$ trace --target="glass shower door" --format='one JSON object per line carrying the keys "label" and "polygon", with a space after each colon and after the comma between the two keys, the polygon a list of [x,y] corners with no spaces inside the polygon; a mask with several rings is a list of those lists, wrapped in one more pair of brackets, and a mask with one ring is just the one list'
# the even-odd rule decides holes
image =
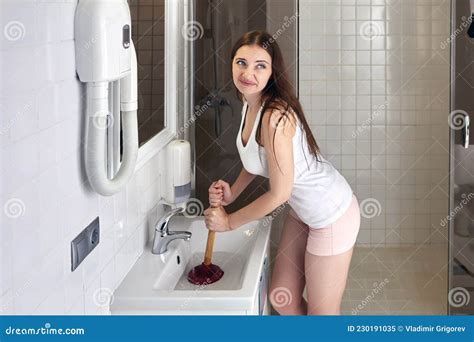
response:
{"label": "glass shower door", "polygon": [[451,111],[449,116],[450,136],[450,210],[443,226],[450,229],[449,234],[449,275],[448,314],[455,315],[474,314],[474,146],[474,131],[470,135],[471,121],[474,117],[474,39],[469,29],[472,24],[470,2],[469,0],[453,0],[452,7],[451,86]]}

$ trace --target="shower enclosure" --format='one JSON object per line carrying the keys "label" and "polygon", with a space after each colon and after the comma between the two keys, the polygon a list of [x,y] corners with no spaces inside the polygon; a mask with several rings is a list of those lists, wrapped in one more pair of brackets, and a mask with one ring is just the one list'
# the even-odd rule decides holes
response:
{"label": "shower enclosure", "polygon": [[474,27],[472,23],[472,12],[474,8],[470,8],[470,1],[466,0],[452,1],[452,35],[453,41],[451,59],[451,109],[449,122],[451,127],[450,166],[450,215],[448,216],[450,229],[449,280],[448,308],[450,314],[474,314],[474,159],[473,150],[474,136],[470,134],[471,124],[469,120],[473,120],[474,104],[473,96],[474,90]]}
{"label": "shower enclosure", "polygon": [[[195,147],[193,184],[196,198],[208,207],[208,185],[220,178],[233,183],[242,168],[235,142],[241,118],[241,104],[237,99],[231,76],[230,54],[233,43],[246,31],[261,29],[278,34],[289,74],[322,153],[345,177],[358,197],[362,216],[361,227],[353,257],[342,305],[342,314],[435,314],[472,314],[474,310],[474,159],[472,151],[474,136],[469,134],[474,106],[474,31],[469,0],[395,1],[349,2],[340,1],[227,0],[192,0],[191,17],[200,30],[199,39],[193,39],[191,64],[192,76],[191,99],[195,122],[190,132],[190,139]],[[237,210],[261,195],[268,187],[266,180],[258,176],[228,211]],[[272,224],[272,248],[276,250],[281,225]]]}

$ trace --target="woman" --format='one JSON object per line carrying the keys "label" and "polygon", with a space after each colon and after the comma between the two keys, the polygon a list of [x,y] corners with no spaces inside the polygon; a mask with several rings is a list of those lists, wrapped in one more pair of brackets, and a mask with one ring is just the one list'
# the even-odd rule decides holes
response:
{"label": "woman", "polygon": [[[287,77],[281,52],[275,40],[266,32],[254,31],[244,34],[235,45],[231,54],[233,80],[243,105],[241,126],[237,138],[237,146],[244,167],[232,187],[222,179],[212,183],[209,189],[209,199],[211,206],[204,212],[206,225],[211,230],[221,232],[233,230],[249,222],[263,217],[288,201],[291,208],[285,220],[272,276],[269,298],[274,308],[282,315],[340,314],[340,306],[346,282],[353,249],[360,226],[360,215],[358,202],[349,185],[340,173],[323,157],[307,123],[301,106],[293,91]],[[269,178],[270,190],[248,205],[233,213],[227,214],[223,207],[233,202],[257,175]],[[307,289],[308,302],[302,297],[305,284]]]}

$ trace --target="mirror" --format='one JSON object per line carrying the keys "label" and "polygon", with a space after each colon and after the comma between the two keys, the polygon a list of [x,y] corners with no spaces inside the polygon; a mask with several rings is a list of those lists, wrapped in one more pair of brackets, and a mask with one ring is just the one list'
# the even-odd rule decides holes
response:
{"label": "mirror", "polygon": [[138,117],[139,147],[144,144],[165,128],[165,96],[164,92],[165,86],[165,62],[164,58],[165,42],[164,36],[165,28],[165,0],[128,0],[131,13],[132,23],[132,36],[136,49],[137,54],[138,82]]}

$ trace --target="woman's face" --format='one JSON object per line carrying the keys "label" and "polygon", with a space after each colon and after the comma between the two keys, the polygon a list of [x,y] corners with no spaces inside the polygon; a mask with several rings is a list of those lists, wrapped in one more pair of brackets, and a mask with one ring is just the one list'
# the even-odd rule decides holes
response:
{"label": "woman's face", "polygon": [[265,87],[272,73],[271,57],[265,49],[257,45],[244,45],[237,50],[233,60],[232,71],[234,84],[243,96],[247,98],[260,93]]}

